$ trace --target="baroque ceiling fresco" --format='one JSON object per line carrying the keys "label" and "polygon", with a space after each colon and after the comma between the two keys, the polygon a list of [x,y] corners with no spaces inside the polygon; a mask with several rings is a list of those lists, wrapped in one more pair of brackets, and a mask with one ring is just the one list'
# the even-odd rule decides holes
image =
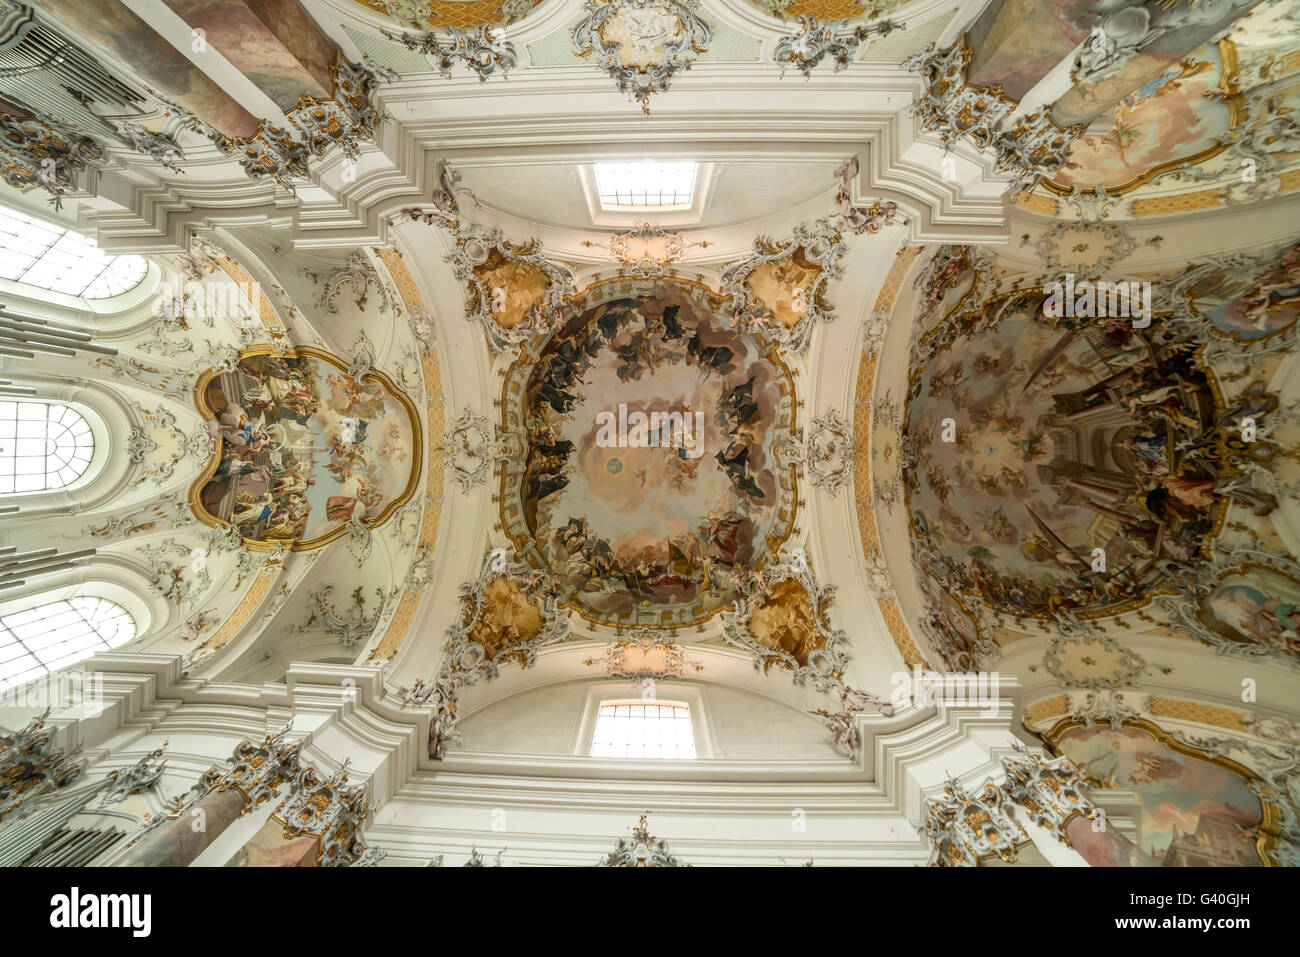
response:
{"label": "baroque ceiling fresco", "polygon": [[268,351],[244,355],[231,372],[216,372],[198,384],[199,404],[221,445],[213,472],[198,489],[196,507],[215,520],[235,526],[242,538],[259,543],[288,541],[305,546],[342,531],[349,522],[380,523],[409,497],[420,470],[419,432],[413,430],[414,409],[383,374],[350,372],[335,358],[323,353],[274,354]]}
{"label": "baroque ceiling fresco", "polygon": [[[1275,867],[1300,864],[1300,0],[235,0],[170,3],[155,24],[135,0],[0,2],[0,480],[61,452],[46,408],[79,415],[82,474],[38,492],[0,495],[0,781],[0,864],[497,865],[907,864],[940,866]],[[13,697],[74,674],[93,684],[94,707]]]}
{"label": "baroque ceiling fresco", "polygon": [[776,446],[790,430],[790,382],[780,367],[768,362],[721,320],[707,291],[684,284],[661,282],[603,287],[586,295],[582,309],[548,341],[520,390],[522,437],[527,453],[518,474],[506,473],[507,499],[521,518],[528,538],[516,540],[516,551],[536,556],[560,584],[581,614],[594,620],[653,624],[701,621],[737,599],[746,570],[760,567],[789,533],[794,511],[788,469],[783,473]]}

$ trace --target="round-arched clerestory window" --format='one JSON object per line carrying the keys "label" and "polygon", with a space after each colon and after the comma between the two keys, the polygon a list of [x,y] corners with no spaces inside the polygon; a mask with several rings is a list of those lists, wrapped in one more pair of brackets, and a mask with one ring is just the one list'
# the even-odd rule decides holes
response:
{"label": "round-arched clerestory window", "polygon": [[115,602],[99,596],[74,596],[66,599],[41,602],[39,596],[34,596],[34,603],[27,607],[0,613],[0,690],[22,684],[68,667],[97,653],[120,646],[136,636],[138,626],[131,614]]}
{"label": "round-arched clerestory window", "polygon": [[81,414],[67,405],[37,401],[6,401],[0,401],[0,495],[29,493],[65,488],[78,480],[86,471],[92,459],[95,445],[91,426]]}

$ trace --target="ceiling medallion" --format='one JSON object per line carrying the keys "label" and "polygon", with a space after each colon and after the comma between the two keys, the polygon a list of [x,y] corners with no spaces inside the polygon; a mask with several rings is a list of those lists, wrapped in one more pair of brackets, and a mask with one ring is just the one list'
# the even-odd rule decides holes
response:
{"label": "ceiling medallion", "polygon": [[814,488],[823,488],[834,498],[839,489],[852,481],[855,464],[853,459],[854,441],[852,427],[833,407],[810,424],[807,442],[806,466]]}
{"label": "ceiling medallion", "polygon": [[[655,222],[638,222],[631,230],[610,234],[605,242],[584,240],[581,245],[587,248],[602,248],[608,251],[612,261],[628,268],[624,271],[638,277],[648,278],[665,274],[668,266],[681,261],[687,250],[697,248],[704,249],[714,244],[706,240],[687,242],[683,233],[666,229]],[[642,249],[638,255],[633,245],[636,240],[642,241]],[[651,244],[653,240],[658,249],[652,251]]]}
{"label": "ceiling medallion", "polygon": [[673,76],[690,68],[694,54],[705,52],[711,39],[711,28],[695,15],[699,0],[614,0],[608,3],[587,2],[584,7],[586,18],[573,28],[572,38],[575,55],[586,58],[597,52],[597,66],[613,78],[621,92],[629,92],[648,116],[650,94],[666,91]]}
{"label": "ceiling medallion", "polygon": [[796,227],[792,239],[780,242],[760,235],[755,241],[753,255],[728,266],[722,271],[723,310],[736,328],[801,354],[807,350],[815,325],[835,318],[826,294],[829,281],[842,277],[842,262],[846,249],[840,230],[828,220],[819,220],[809,227],[802,224]]}
{"label": "ceiling medallion", "polygon": [[622,278],[594,284],[573,302],[570,315],[549,340],[511,365],[503,385],[501,522],[522,560],[557,577],[562,602],[590,621],[615,627],[674,628],[706,621],[738,598],[745,576],[764,565],[791,533],[798,505],[794,466],[780,462],[777,451],[795,428],[794,387],[788,369],[774,354],[764,355],[726,326],[716,309],[717,297],[700,284],[665,276],[659,279]]}

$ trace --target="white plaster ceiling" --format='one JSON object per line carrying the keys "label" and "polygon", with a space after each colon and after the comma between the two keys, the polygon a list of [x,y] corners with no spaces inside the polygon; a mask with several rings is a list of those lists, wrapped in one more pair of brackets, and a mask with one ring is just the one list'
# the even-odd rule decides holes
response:
{"label": "white plaster ceiling", "polygon": [[[835,163],[822,161],[780,162],[761,161],[757,162],[731,161],[714,165],[711,187],[707,189],[699,223],[683,224],[707,227],[723,227],[763,219],[815,198],[831,188]],[[473,191],[480,202],[491,209],[544,226],[580,230],[609,225],[592,221],[578,164],[547,164],[526,166],[462,166],[463,184]],[[626,226],[640,220],[665,221],[664,215],[649,211],[642,213],[621,213],[613,217]],[[592,154],[593,162],[601,160],[600,154]]]}

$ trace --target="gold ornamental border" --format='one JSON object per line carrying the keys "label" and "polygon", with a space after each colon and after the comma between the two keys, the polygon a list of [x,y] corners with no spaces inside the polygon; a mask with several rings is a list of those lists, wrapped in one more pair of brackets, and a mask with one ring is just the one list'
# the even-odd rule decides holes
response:
{"label": "gold ornamental border", "polygon": [[[1159,726],[1144,718],[1129,718],[1122,722],[1121,727],[1138,729],[1148,734],[1154,739],[1177,753],[1216,765],[1241,778],[1247,785],[1262,780],[1256,773],[1232,759],[1221,756],[1211,756],[1203,750],[1179,741]],[[1280,866],[1267,853],[1276,845],[1281,818],[1279,809],[1255,791],[1261,807],[1260,836],[1254,845],[1263,867]],[[1044,741],[1059,755],[1058,743],[1063,733],[1074,728],[1087,726],[1087,722],[1080,718],[1066,717],[1042,734]]]}
{"label": "gold ornamental border", "polygon": [[[702,290],[707,297],[711,309],[716,315],[725,297],[704,282],[671,275],[644,277],[621,273],[612,277],[593,281],[576,294],[565,296],[565,302],[573,311],[568,318],[578,315],[590,308],[589,301],[594,293],[607,285],[633,283],[668,283]],[[572,597],[558,607],[572,610],[589,623],[619,630],[645,628],[675,633],[680,629],[700,627],[731,606],[725,602],[708,613],[685,620],[650,622],[600,618]],[[791,464],[788,470],[792,498],[788,519],[783,523],[784,533],[770,534],[763,539],[769,552],[755,568],[760,569],[773,558],[795,530],[800,502],[797,466]],[[520,559],[524,560],[528,546],[536,544],[528,534],[510,534],[506,511],[509,497],[507,470],[501,468],[497,498],[500,526]],[[790,402],[789,431],[793,434],[797,430],[800,401],[796,393],[794,375],[775,347],[759,357],[773,365],[784,378]],[[499,408],[499,427],[504,433],[509,425],[510,386],[514,372],[520,365],[533,361],[524,351],[508,368],[504,377]],[[547,342],[558,329],[538,335]],[[773,468],[774,474],[780,476],[780,470]]]}
{"label": "gold ornamental border", "polygon": [[[388,375],[378,370],[371,370],[362,379],[375,381],[382,385],[406,412],[411,426],[412,460],[408,481],[401,494],[390,501],[378,516],[363,521],[374,529],[383,524],[412,497],[423,475],[423,436],[420,430],[421,420],[414,404],[406,394]],[[349,366],[340,358],[324,350],[308,346],[296,346],[282,349],[271,345],[255,345],[239,351],[238,362],[257,356],[310,357],[326,362],[346,374]],[[345,522],[311,539],[273,539],[266,541],[241,537],[246,547],[255,551],[270,551],[281,545],[292,551],[308,551],[322,546],[345,534],[347,527]],[[224,440],[220,440],[216,451],[201,474],[191,485],[188,495],[190,507],[199,520],[210,527],[226,527],[230,524],[210,514],[200,503],[200,492],[219,467]],[[207,386],[222,370],[210,369],[201,374],[194,387],[193,402],[206,423],[215,415],[204,398]]]}

